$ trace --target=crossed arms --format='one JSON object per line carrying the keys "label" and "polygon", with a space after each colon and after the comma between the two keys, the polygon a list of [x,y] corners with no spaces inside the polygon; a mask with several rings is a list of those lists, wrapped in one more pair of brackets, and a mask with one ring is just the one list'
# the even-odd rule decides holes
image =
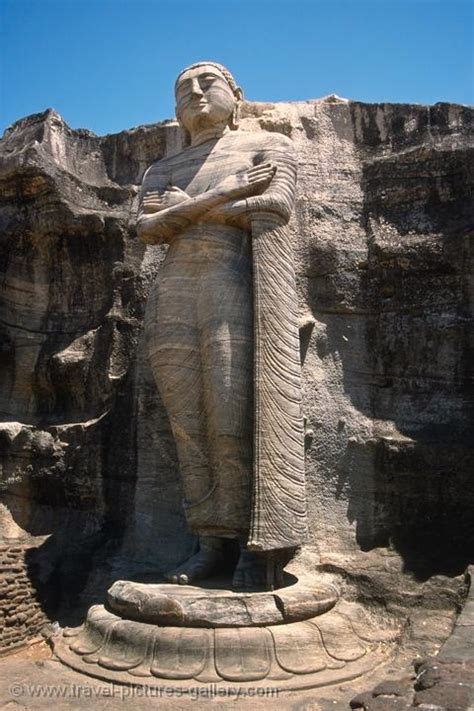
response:
{"label": "crossed arms", "polygon": [[276,171],[275,167],[269,164],[252,167],[248,170],[229,176],[219,183],[215,188],[195,197],[190,197],[183,191],[176,187],[167,188],[163,193],[151,192],[144,196],[137,223],[137,230],[140,238],[146,243],[155,244],[168,241],[192,224],[206,216],[212,220],[211,212],[216,220],[228,218],[240,210],[236,202],[242,203],[240,208],[243,212],[246,207],[245,198],[263,192],[270,183]]}
{"label": "crossed arms", "polygon": [[137,231],[141,240],[148,244],[157,244],[170,241],[193,223],[200,221],[209,221],[225,223],[237,219],[239,224],[250,224],[250,218],[253,213],[264,211],[276,214],[282,223],[286,223],[291,213],[295,196],[296,166],[292,154],[282,156],[279,150],[278,160],[263,163],[225,178],[215,187],[195,197],[191,197],[178,187],[168,187],[162,192],[144,189],[144,195],[141,201],[137,223]]}

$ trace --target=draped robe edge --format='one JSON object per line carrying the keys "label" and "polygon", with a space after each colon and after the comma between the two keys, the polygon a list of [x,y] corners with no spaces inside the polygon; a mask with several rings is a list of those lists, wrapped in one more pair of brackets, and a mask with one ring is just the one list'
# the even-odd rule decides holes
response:
{"label": "draped robe edge", "polygon": [[296,288],[289,229],[274,214],[261,212],[252,216],[254,330],[254,444],[253,499],[251,510],[250,533],[247,546],[250,550],[265,551],[296,547],[304,542],[307,530],[304,464],[304,439],[301,394],[301,373]]}

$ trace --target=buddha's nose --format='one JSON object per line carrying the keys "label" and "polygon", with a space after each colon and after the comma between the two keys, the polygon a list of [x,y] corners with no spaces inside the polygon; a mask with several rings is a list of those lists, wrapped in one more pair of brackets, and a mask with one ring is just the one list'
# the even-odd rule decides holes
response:
{"label": "buddha's nose", "polygon": [[191,87],[191,94],[194,96],[203,96],[203,92],[199,84],[199,82],[197,78],[196,78],[192,80]]}

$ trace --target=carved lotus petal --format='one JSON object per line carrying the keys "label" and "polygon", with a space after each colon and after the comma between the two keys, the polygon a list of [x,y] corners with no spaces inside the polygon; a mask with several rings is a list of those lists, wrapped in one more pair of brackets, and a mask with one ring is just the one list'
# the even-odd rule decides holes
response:
{"label": "carved lotus petal", "polygon": [[305,674],[322,670],[330,666],[330,659],[327,654],[318,629],[309,623],[302,622],[290,624],[282,627],[272,627],[272,634],[274,638],[276,656],[281,667],[287,671],[297,674]]}
{"label": "carved lotus petal", "polygon": [[217,672],[223,679],[231,681],[253,681],[265,678],[269,674],[272,654],[273,640],[268,629],[262,628],[215,629],[215,661]]}
{"label": "carved lotus petal", "polygon": [[159,628],[156,635],[153,653],[153,661],[151,667],[151,673],[155,676],[168,679],[188,679],[197,677],[204,669],[209,653],[209,637],[213,633],[206,629],[174,627],[170,628]]}
{"label": "carved lotus petal", "polygon": [[348,662],[357,660],[366,654],[366,650],[355,633],[349,619],[345,615],[334,613],[329,615],[318,618],[317,622],[309,623],[318,627],[321,633],[325,648],[329,655],[338,660]]}
{"label": "carved lotus petal", "polygon": [[338,606],[338,612],[349,618],[355,632],[361,640],[371,642],[390,642],[396,640],[400,633],[400,625],[394,622],[392,618],[379,618],[374,619],[374,615],[369,615],[368,611],[356,603],[352,602],[341,601]]}
{"label": "carved lotus petal", "polygon": [[131,669],[143,663],[147,653],[150,637],[154,635],[155,630],[152,626],[128,621],[114,623],[108,638],[102,648],[98,661],[99,665],[108,669],[123,670]]}
{"label": "carved lotus petal", "polygon": [[[115,616],[108,612],[101,606],[97,605],[92,607],[89,612],[87,619],[79,635],[70,645],[70,649],[81,655],[89,655],[97,651],[102,646],[109,631],[110,627],[117,619]],[[84,661],[89,661],[86,657]]]}

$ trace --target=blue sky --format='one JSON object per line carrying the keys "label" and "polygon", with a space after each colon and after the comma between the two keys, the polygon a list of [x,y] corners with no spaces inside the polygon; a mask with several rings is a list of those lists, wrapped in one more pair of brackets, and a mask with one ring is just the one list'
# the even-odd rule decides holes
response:
{"label": "blue sky", "polygon": [[174,116],[173,84],[176,74],[187,64],[200,59],[218,60],[230,68],[248,99],[267,101],[309,99],[332,93],[359,100],[428,103],[439,101],[473,103],[473,0],[229,0],[0,0],[0,57],[1,65],[0,132],[10,123],[25,115],[53,106],[72,127],[86,127],[102,135],[145,123],[150,123]]}

